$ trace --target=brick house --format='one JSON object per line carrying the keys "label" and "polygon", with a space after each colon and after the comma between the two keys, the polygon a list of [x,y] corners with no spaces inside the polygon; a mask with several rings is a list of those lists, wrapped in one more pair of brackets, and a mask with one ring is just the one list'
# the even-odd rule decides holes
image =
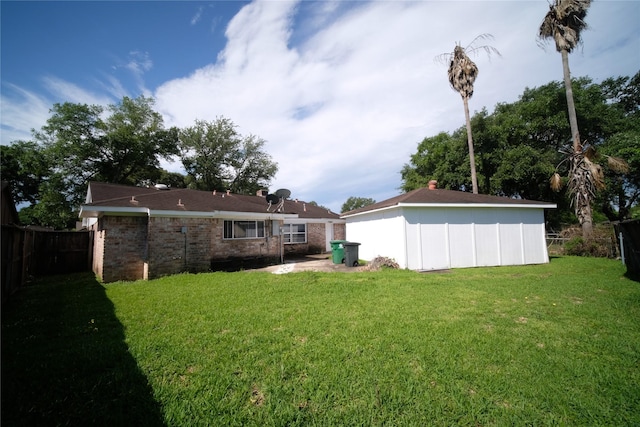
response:
{"label": "brick house", "polygon": [[286,199],[281,205],[269,204],[263,192],[254,196],[186,189],[171,189],[161,185],[148,188],[91,182],[88,187],[86,202],[79,208],[84,227],[94,231],[93,270],[103,282],[149,279],[182,272],[199,272],[232,269],[280,262],[286,256],[330,252],[330,240],[345,238],[345,221],[337,214],[301,201]]}

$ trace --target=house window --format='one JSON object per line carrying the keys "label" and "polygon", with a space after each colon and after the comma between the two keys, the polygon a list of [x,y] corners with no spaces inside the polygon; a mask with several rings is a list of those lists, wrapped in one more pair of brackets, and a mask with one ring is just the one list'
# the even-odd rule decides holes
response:
{"label": "house window", "polygon": [[283,235],[284,243],[288,244],[303,243],[307,243],[306,228],[306,224],[284,224],[283,229]]}
{"label": "house window", "polygon": [[260,238],[265,237],[264,221],[240,221],[224,220],[224,239],[239,239]]}

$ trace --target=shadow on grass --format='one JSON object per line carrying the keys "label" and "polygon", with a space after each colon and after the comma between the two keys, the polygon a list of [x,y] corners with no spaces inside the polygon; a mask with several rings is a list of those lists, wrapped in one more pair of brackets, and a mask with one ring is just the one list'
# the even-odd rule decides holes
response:
{"label": "shadow on grass", "polygon": [[153,391],[127,347],[123,327],[115,315],[113,303],[107,298],[105,291],[92,274],[82,273],[43,278],[24,288],[2,308],[2,369],[1,417],[2,425],[109,425],[164,426],[161,407],[153,398]]}

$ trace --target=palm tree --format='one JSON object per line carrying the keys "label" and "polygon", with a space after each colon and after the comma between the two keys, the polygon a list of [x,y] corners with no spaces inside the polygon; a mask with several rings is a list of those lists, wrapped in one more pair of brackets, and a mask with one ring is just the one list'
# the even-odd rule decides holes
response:
{"label": "palm tree", "polygon": [[[591,203],[595,195],[595,188],[594,183],[599,180],[592,162],[585,155],[586,151],[581,142],[579,133],[571,83],[568,55],[580,42],[581,32],[587,27],[585,19],[591,0],[554,0],[540,27],[538,37],[542,41],[551,38],[555,41],[556,50],[561,53],[568,111],[571,133],[572,148],[569,154],[570,163],[568,189],[571,195],[575,213],[581,225],[584,238],[590,238],[593,229]],[[559,179],[554,175],[552,184]]]}
{"label": "palm tree", "polygon": [[475,38],[465,49],[457,43],[452,53],[447,53],[439,55],[436,59],[441,62],[449,62],[448,76],[451,87],[461,95],[464,104],[471,175],[473,193],[478,194],[478,188],[474,152],[468,101],[473,95],[475,80],[478,74],[478,67],[469,57],[467,53],[473,54],[482,49],[490,56],[492,52],[500,56],[498,50],[490,46],[483,46],[475,47],[474,44],[478,39],[493,39],[493,36],[489,34],[483,34]]}
{"label": "palm tree", "polygon": [[[579,151],[573,146],[561,151],[565,155],[565,159],[558,165],[557,170],[563,162],[569,162],[569,169],[568,188],[574,210],[578,218],[589,218],[588,230],[585,234],[585,221],[581,220],[583,238],[588,239],[592,234],[591,211],[591,202],[595,197],[597,191],[605,188],[605,181],[602,167],[596,162],[601,155],[590,144],[580,144]],[[629,173],[629,164],[621,158],[604,155],[610,168],[617,173]],[[551,188],[555,191],[559,191],[562,187],[562,179],[556,171],[550,179]]]}

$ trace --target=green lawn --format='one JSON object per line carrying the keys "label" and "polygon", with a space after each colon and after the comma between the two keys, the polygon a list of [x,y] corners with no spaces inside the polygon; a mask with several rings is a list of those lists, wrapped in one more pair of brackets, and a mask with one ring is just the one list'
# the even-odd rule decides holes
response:
{"label": "green lawn", "polygon": [[500,425],[640,425],[640,283],[627,279],[620,261],[588,258],[562,257],[538,266],[463,269],[445,273],[390,271],[362,273],[299,273],[283,275],[250,272],[180,275],[147,282],[100,284],[89,274],[42,279],[16,296],[2,311],[2,425],[166,425],[170,426],[269,425]]}

